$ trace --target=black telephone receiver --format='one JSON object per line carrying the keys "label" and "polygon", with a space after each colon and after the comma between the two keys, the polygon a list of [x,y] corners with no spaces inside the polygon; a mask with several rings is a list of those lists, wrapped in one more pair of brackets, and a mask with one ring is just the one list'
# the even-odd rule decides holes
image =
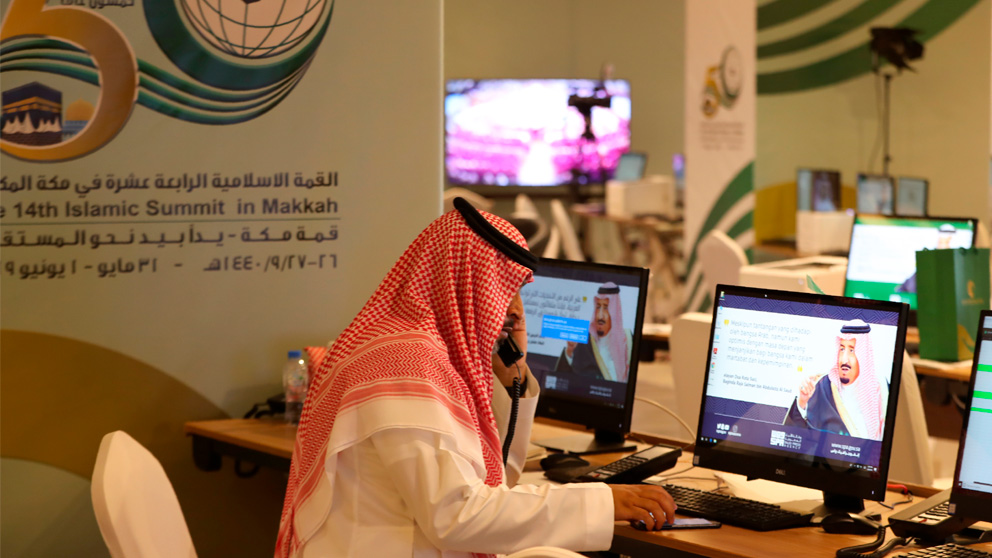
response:
{"label": "black telephone receiver", "polygon": [[518,345],[514,342],[513,338],[508,336],[506,339],[498,344],[497,353],[505,367],[510,367],[524,356],[523,352],[519,349]]}

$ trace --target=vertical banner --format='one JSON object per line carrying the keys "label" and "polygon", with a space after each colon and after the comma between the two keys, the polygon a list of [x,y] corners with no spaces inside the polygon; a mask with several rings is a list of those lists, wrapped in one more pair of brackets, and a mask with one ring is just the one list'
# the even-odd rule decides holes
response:
{"label": "vertical banner", "polygon": [[[263,469],[250,482],[236,477],[227,462],[219,473],[195,470],[184,421],[240,416],[282,390],[280,372],[288,350],[329,343],[348,324],[407,245],[441,209],[442,14],[440,1],[346,0],[222,0],[4,0],[0,40],[2,111],[0,148],[0,296],[2,300],[2,555],[104,555],[89,501],[89,480],[102,435],[122,428],[159,458],[176,488],[200,556],[272,556],[285,476]],[[50,486],[62,487],[50,499],[36,495]]]}
{"label": "vertical banner", "polygon": [[714,228],[725,232],[747,250],[753,243],[753,165],[755,153],[756,88],[755,84],[756,6],[753,0],[686,1],[685,54],[685,151],[686,155],[685,248],[687,255],[687,310],[705,310],[710,304],[711,293],[705,285],[697,252],[700,240]]}

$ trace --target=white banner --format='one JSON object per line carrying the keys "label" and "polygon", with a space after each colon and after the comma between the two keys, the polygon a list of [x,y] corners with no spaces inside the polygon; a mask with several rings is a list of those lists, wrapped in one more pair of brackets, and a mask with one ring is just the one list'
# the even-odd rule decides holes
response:
{"label": "white banner", "polygon": [[698,1],[689,0],[686,5],[685,50],[685,151],[686,155],[685,248],[688,259],[686,294],[688,311],[705,307],[712,294],[702,280],[697,250],[700,239],[710,230],[717,229],[727,233],[746,249],[753,245],[753,163],[755,156],[756,73],[755,68],[756,26],[756,6],[754,0],[720,0]]}
{"label": "white banner", "polygon": [[[196,472],[182,422],[240,415],[282,390],[280,372],[290,350],[329,343],[350,322],[401,253],[441,209],[442,2],[397,2],[390,0],[319,0],[312,2],[245,2],[220,15],[220,5],[198,0],[4,0],[2,30],[3,111],[0,192],[0,285],[3,333],[3,555],[101,555],[88,545],[102,546],[88,501],[90,475],[102,435],[117,428],[129,432],[163,462],[183,506],[200,555],[270,555],[274,544],[285,477],[262,470],[249,490],[230,472]],[[239,532],[218,530],[209,517],[227,517]],[[51,499],[35,496],[43,486],[68,486]],[[24,487],[22,499],[6,487]]]}

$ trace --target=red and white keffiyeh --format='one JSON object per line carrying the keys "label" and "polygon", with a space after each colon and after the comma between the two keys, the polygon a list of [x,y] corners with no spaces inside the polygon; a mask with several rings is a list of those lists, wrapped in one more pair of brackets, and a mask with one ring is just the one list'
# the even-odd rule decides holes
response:
{"label": "red and white keffiyeh", "polygon": [[[291,557],[322,523],[301,517],[324,518],[332,505],[324,470],[333,471],[337,454],[381,429],[399,425],[390,421],[398,414],[368,412],[385,401],[398,413],[406,406],[437,411],[459,431],[477,435],[486,485],[499,486],[504,474],[497,426],[491,409],[492,387],[491,353],[512,297],[532,275],[531,269],[502,253],[473,230],[458,211],[452,211],[435,220],[410,245],[350,325],[340,335],[314,375],[299,424],[275,554],[277,558]],[[480,212],[486,221],[515,244],[526,249],[525,240],[513,226],[496,216]],[[411,422],[429,419],[410,417]]]}

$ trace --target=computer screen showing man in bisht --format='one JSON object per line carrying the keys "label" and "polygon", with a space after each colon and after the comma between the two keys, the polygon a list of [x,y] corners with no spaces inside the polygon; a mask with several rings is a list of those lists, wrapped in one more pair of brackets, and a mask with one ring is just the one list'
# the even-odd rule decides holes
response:
{"label": "computer screen showing man in bisht", "polygon": [[[543,259],[534,274],[534,280],[521,289],[526,315],[528,338],[527,363],[542,389],[538,405],[538,414],[596,429],[601,442],[611,436],[615,442],[623,443],[623,434],[628,432],[637,370],[639,342],[646,296],[648,271],[641,268],[559,260]],[[578,453],[581,449],[567,448]]]}
{"label": "computer screen showing man in bisht", "polygon": [[898,392],[908,310],[904,304],[720,285],[717,291],[696,448],[698,465],[823,490],[827,506],[858,509],[862,499],[882,500],[884,494],[895,409]]}

